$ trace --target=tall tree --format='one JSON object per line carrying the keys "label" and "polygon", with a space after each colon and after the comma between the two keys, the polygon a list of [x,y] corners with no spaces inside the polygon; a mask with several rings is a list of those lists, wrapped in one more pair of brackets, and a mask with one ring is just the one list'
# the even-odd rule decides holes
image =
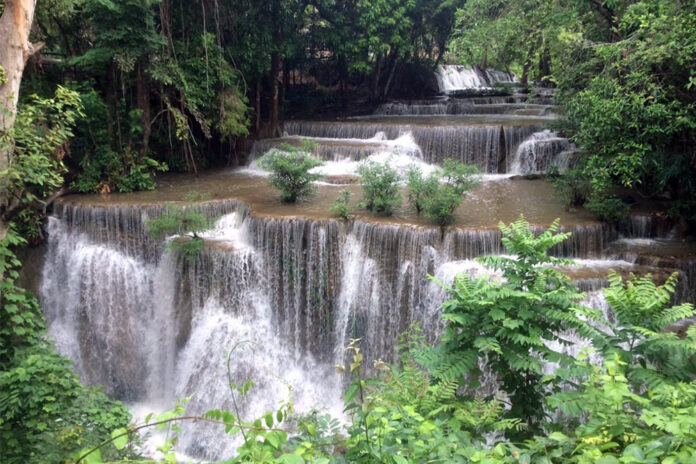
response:
{"label": "tall tree", "polygon": [[29,42],[29,36],[33,20],[36,0],[6,0],[4,10],[0,14],[0,35],[3,39],[0,44],[0,241],[7,236],[8,220],[5,214],[8,206],[7,183],[7,172],[12,161],[13,147],[8,133],[13,127],[16,116],[20,85],[27,60],[39,47]]}

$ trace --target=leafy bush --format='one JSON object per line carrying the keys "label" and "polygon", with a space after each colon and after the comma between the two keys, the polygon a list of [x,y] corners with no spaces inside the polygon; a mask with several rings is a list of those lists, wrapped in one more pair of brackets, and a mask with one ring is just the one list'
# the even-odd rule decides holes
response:
{"label": "leafy bush", "polygon": [[158,217],[147,220],[146,226],[150,235],[157,240],[161,240],[172,235],[177,236],[167,242],[166,246],[185,257],[188,261],[193,261],[203,248],[204,242],[202,238],[197,235],[209,229],[214,220],[209,218],[195,205],[196,201],[206,201],[206,196],[192,192],[186,195],[186,204],[166,207],[165,212]]}
{"label": "leafy bush", "polygon": [[604,194],[596,193],[591,195],[588,201],[584,204],[585,208],[595,214],[602,221],[615,223],[625,218],[630,210],[630,206],[625,203],[620,199]]}
{"label": "leafy bush", "polygon": [[421,213],[425,207],[425,203],[428,197],[432,196],[439,186],[440,176],[435,173],[425,177],[423,173],[416,165],[410,165],[406,172],[406,183],[408,191],[408,201],[416,210],[417,214]]}
{"label": "leafy bush", "polygon": [[592,191],[591,185],[589,179],[583,174],[582,170],[578,168],[574,168],[569,170],[562,174],[554,175],[547,175],[547,177],[553,184],[555,194],[564,204],[567,210],[582,207],[588,199]]}
{"label": "leafy bush", "polygon": [[78,120],[83,116],[81,102],[78,94],[59,85],[53,98],[45,99],[33,94],[26,103],[20,105],[13,129],[0,134],[0,149],[5,146],[12,146],[14,151],[12,162],[7,170],[1,173],[0,188],[6,188],[9,196],[21,209],[31,204],[39,203],[63,185],[63,175],[66,171],[64,160],[68,153],[68,142],[73,135],[73,129]]}
{"label": "leafy bush", "polygon": [[430,195],[425,195],[424,200],[424,215],[438,224],[443,227],[452,222],[454,218],[453,214],[455,209],[462,203],[465,193],[478,184],[478,180],[474,175],[479,172],[476,167],[464,164],[451,159],[445,159],[442,171],[438,172],[439,181],[436,189],[432,191]]}
{"label": "leafy bush", "polygon": [[372,162],[368,162],[361,165],[358,170],[358,173],[361,177],[361,185],[363,189],[363,199],[361,206],[374,213],[385,215],[391,215],[394,208],[400,205],[402,200],[399,191],[400,177],[396,170],[392,169],[386,164],[380,164]]}
{"label": "leafy bush", "polygon": [[350,215],[349,202],[352,195],[348,189],[343,189],[339,194],[335,201],[333,206],[331,207],[331,211],[338,216],[341,220],[345,221],[349,219]]}
{"label": "leafy bush", "polygon": [[609,271],[609,287],[603,291],[616,317],[616,323],[611,325],[612,337],[609,344],[602,346],[605,358],[610,359],[614,354],[618,354],[620,360],[626,364],[625,370],[629,378],[637,388],[652,387],[663,382],[691,381],[696,378],[696,332],[690,331],[681,339],[673,332],[666,330],[670,324],[693,317],[696,313],[692,304],[686,303],[674,306],[669,306],[676,288],[678,274],[674,273],[661,285],[657,285],[650,274],[639,278],[633,275],[626,281],[614,271]]}
{"label": "leafy bush", "polygon": [[435,171],[425,178],[422,172],[416,166],[411,166],[406,173],[407,177],[408,197],[410,203],[415,207],[418,214],[423,212],[424,216],[432,220],[442,227],[451,223],[454,219],[453,212],[462,203],[465,193],[479,183],[475,176],[478,171],[475,166],[469,166],[451,159],[444,159],[444,169]]}
{"label": "leafy bush", "polygon": [[258,160],[258,165],[264,169],[270,171],[269,185],[281,191],[281,201],[293,203],[298,200],[313,196],[316,190],[313,182],[322,178],[321,174],[311,174],[310,170],[322,164],[322,162],[312,157],[309,149],[305,147],[300,148],[289,145],[284,145],[279,149],[272,149]]}
{"label": "leafy bush", "polygon": [[[85,116],[76,127],[76,135],[72,143],[73,157],[79,165],[80,171],[71,186],[81,193],[91,193],[130,192],[144,190],[153,190],[156,186],[153,173],[167,171],[169,166],[140,153],[131,145],[137,142],[130,140],[122,146],[116,146],[109,132],[109,110],[103,98],[87,84],[73,85],[79,89],[81,100],[84,106]],[[124,116],[123,124],[129,128],[129,138],[134,139],[141,131],[137,113]]]}

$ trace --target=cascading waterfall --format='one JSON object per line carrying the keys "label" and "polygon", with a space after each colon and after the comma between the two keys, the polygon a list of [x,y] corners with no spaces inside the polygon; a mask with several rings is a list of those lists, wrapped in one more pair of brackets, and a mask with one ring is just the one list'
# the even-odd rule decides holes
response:
{"label": "cascading waterfall", "polygon": [[439,65],[436,72],[436,76],[440,90],[445,93],[457,90],[491,87],[497,83],[512,83],[516,82],[515,78],[513,74],[499,71],[491,69],[483,70],[477,67],[468,67],[457,65]]}
{"label": "cascading waterfall", "polygon": [[509,171],[516,174],[539,173],[546,172],[552,165],[557,167],[561,171],[569,169],[574,163],[574,147],[568,139],[559,136],[555,133],[549,130],[534,133],[519,145],[510,163]]}
{"label": "cascading waterfall", "polygon": [[517,102],[521,97],[489,97],[485,98],[451,99],[409,102],[390,102],[380,105],[375,111],[376,115],[408,116],[415,115],[421,116],[434,115],[468,115],[501,114],[528,116],[549,116],[553,114],[553,107],[549,105],[542,105]]}
{"label": "cascading waterfall", "polygon": [[[196,414],[212,407],[231,408],[226,365],[232,348],[230,376],[239,383],[252,378],[258,387],[243,405],[245,417],[255,417],[275,408],[293,386],[293,402],[299,412],[321,404],[339,414],[343,380],[333,372],[332,365],[344,361],[344,348],[352,338],[361,338],[367,365],[377,359],[393,360],[399,336],[413,322],[419,322],[430,341],[436,340],[442,327],[438,308],[447,295],[428,275],[449,284],[457,273],[479,274],[483,268],[470,258],[503,252],[500,232],[494,229],[450,228],[442,238],[439,229],[354,221],[351,225],[332,220],[256,217],[238,200],[203,203],[202,208],[211,217],[222,215],[214,229],[205,234],[206,246],[193,263],[162,250],[161,244],[150,242],[142,247],[118,245],[144,233],[144,221],[165,207],[99,206],[60,204],[50,221],[49,240],[41,297],[58,350],[72,358],[84,382],[104,385],[108,393],[124,400],[148,404],[155,408],[170,406],[175,399],[193,395],[189,409]],[[617,231],[601,224],[580,224],[565,229],[573,234],[554,254],[577,257],[600,256]],[[235,446],[209,427],[192,426],[182,442],[188,454],[215,460],[230,454]],[[96,230],[90,221],[96,217],[104,227]],[[596,290],[602,283],[584,284],[588,290]]]}
{"label": "cascading waterfall", "polygon": [[515,152],[520,143],[540,129],[539,125],[526,123],[516,125],[512,122],[506,125],[473,125],[469,124],[449,125],[443,123],[436,125],[418,121],[399,123],[380,123],[365,121],[343,121],[331,123],[308,121],[292,121],[284,123],[284,129],[288,134],[309,137],[345,139],[368,139],[375,136],[378,132],[382,132],[391,140],[410,133],[422,152],[423,161],[432,164],[441,164],[445,158],[452,158],[468,164],[476,164],[482,172],[491,173],[507,172],[505,166],[507,154]]}
{"label": "cascading waterfall", "polygon": [[[232,409],[229,381],[257,383],[248,398],[238,398],[244,419],[257,418],[291,396],[296,412],[322,406],[339,418],[342,413],[342,393],[346,380],[335,373],[332,365],[346,362],[345,345],[359,337],[367,368],[377,359],[394,360],[399,337],[414,321],[420,324],[428,341],[436,342],[443,327],[439,307],[448,294],[436,281],[450,284],[457,274],[479,275],[491,273],[473,258],[504,253],[501,231],[492,227],[448,227],[444,233],[437,228],[358,219],[346,223],[330,218],[256,216],[242,200],[208,201],[195,206],[217,223],[204,234],[204,250],[191,262],[176,255],[147,235],[146,220],[166,211],[166,204],[85,204],[63,200],[56,204],[49,222],[48,243],[40,297],[58,350],[72,359],[84,383],[102,385],[109,394],[151,411],[171,407],[178,398],[190,397],[189,412],[201,413],[211,408]],[[386,116],[330,121],[289,121],[284,124],[285,137],[257,141],[252,150],[252,160],[284,143],[299,146],[309,138],[314,156],[325,159],[324,175],[353,173],[361,159],[385,161],[401,171],[414,162],[426,171],[452,157],[492,174],[543,172],[552,164],[569,167],[575,156],[570,142],[543,128],[551,118],[550,93],[536,97],[545,104],[521,104],[526,97],[480,97],[387,103],[376,111]],[[554,255],[581,259],[580,269],[566,271],[588,295],[585,303],[611,314],[599,290],[607,284],[606,271],[610,266],[626,273],[638,269],[678,270],[685,279],[679,298],[696,301],[696,254],[674,253],[672,222],[650,214],[635,215],[618,228],[590,221],[562,225],[571,237],[550,251]],[[237,444],[211,425],[188,424],[180,446],[189,455],[212,461],[230,456]],[[511,74],[448,66],[438,69],[438,79],[443,90],[493,86],[496,82],[515,82]],[[493,218],[504,212],[473,191],[469,197]],[[645,240],[664,245],[657,255],[645,253]],[[493,196],[513,181],[503,181],[484,191]],[[483,383],[494,389],[496,380],[488,374]],[[584,341],[577,339],[577,346],[563,349],[575,354]]]}

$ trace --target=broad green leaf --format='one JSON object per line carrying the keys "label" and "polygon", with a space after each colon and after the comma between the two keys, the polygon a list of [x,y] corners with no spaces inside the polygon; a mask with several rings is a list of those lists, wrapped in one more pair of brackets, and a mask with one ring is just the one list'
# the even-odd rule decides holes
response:
{"label": "broad green leaf", "polygon": [[128,442],[128,436],[126,428],[119,428],[112,431],[111,436],[113,440],[113,444],[116,448],[116,449],[120,450],[124,449]]}

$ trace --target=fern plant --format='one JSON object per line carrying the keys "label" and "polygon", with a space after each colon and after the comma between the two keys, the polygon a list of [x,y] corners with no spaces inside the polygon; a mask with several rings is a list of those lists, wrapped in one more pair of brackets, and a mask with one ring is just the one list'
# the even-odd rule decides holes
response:
{"label": "fern plant", "polygon": [[489,276],[473,278],[465,275],[458,276],[451,287],[444,286],[452,298],[443,305],[443,319],[448,323],[441,345],[431,352],[430,361],[434,363],[434,375],[441,380],[466,378],[472,388],[477,386],[477,380],[483,373],[479,366],[484,365],[494,373],[501,387],[507,394],[511,407],[506,413],[507,417],[526,421],[527,431],[521,434],[514,429],[507,432],[510,437],[519,438],[540,430],[544,412],[544,399],[548,392],[548,383],[559,379],[544,379],[542,369],[546,363],[555,362],[568,366],[573,360],[545,343],[556,339],[562,346],[575,343],[566,336],[572,332],[593,338],[601,335],[587,321],[600,317],[595,310],[582,307],[576,302],[583,296],[569,278],[549,265],[568,264],[567,260],[547,256],[548,249],[568,238],[569,234],[557,233],[559,226],[558,220],[554,221],[548,229],[537,236],[532,232],[527,221],[522,217],[508,226],[501,223],[500,228],[504,235],[503,242],[508,253],[516,257],[481,257],[479,261],[494,269],[501,271],[504,280],[492,280]]}
{"label": "fern plant", "polygon": [[633,275],[626,281],[614,271],[609,271],[609,286],[604,292],[607,300],[616,316],[616,323],[611,328],[611,333],[602,349],[606,358],[617,352],[621,359],[628,364],[627,376],[636,387],[647,385],[653,388],[664,382],[689,381],[696,379],[696,330],[690,329],[684,338],[680,338],[673,332],[665,330],[669,325],[695,315],[693,304],[687,303],[673,306],[669,306],[676,287],[678,274],[674,273],[661,285],[657,285],[650,274],[640,277]]}

